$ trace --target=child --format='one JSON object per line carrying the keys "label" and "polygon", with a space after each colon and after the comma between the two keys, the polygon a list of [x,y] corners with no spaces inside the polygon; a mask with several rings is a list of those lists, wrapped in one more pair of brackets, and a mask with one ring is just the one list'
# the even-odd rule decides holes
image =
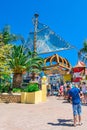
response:
{"label": "child", "polygon": [[61,85],[59,91],[60,96],[63,96],[64,94],[64,90],[63,85]]}

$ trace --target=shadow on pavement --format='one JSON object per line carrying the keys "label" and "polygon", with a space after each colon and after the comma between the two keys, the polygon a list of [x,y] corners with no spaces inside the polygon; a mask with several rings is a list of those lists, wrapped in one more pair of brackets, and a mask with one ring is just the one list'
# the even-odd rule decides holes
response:
{"label": "shadow on pavement", "polygon": [[82,106],[87,106],[87,104],[82,103]]}
{"label": "shadow on pavement", "polygon": [[66,100],[65,100],[61,103],[70,103]]}
{"label": "shadow on pavement", "polygon": [[58,123],[53,123],[49,122],[48,125],[59,126],[67,126],[72,127],[73,126],[72,122],[74,122],[70,119],[58,119]]}

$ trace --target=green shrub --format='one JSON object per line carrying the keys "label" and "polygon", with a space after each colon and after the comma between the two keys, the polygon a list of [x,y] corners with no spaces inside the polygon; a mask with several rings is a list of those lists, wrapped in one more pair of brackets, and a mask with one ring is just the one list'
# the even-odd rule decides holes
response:
{"label": "green shrub", "polygon": [[4,92],[8,93],[10,88],[10,84],[2,83],[0,85],[0,93],[6,93]]}
{"label": "green shrub", "polygon": [[22,90],[21,88],[13,88],[12,91],[13,92],[15,93],[16,92],[20,93]]}
{"label": "green shrub", "polygon": [[39,88],[38,83],[29,83],[28,86],[23,90],[26,92],[34,92],[39,90]]}

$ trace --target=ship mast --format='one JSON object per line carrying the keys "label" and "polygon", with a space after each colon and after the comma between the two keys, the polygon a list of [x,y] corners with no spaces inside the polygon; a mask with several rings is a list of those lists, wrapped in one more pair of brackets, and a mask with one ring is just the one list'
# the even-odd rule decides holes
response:
{"label": "ship mast", "polygon": [[38,17],[39,15],[38,14],[34,14],[34,42],[33,40],[34,47],[34,51],[36,54],[36,47],[37,35],[37,31],[38,21]]}

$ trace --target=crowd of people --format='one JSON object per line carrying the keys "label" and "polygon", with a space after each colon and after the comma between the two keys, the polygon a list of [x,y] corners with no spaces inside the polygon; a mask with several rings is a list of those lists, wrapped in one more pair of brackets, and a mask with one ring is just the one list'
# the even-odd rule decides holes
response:
{"label": "crowd of people", "polygon": [[82,111],[82,104],[87,104],[87,86],[86,82],[81,82],[77,84],[70,82],[68,83],[66,83],[62,84],[64,83],[59,84],[61,83],[53,84],[49,84],[47,87],[47,96],[55,95],[54,91],[55,92],[57,92],[57,93],[56,95],[60,97],[61,96],[65,99],[72,104],[72,105],[74,124],[75,128],[78,123],[78,125],[82,125],[82,121],[81,117]]}
{"label": "crowd of people", "polygon": [[69,102],[68,91],[69,91],[68,88],[70,85],[70,88],[76,87],[80,89],[80,94],[81,94],[83,98],[81,100],[83,104],[87,104],[87,84],[85,82],[81,82],[77,84],[70,82],[66,83],[62,83],[56,82],[58,83],[53,84],[55,83],[51,84],[49,83],[47,86],[47,96],[50,96],[55,95],[61,97],[61,96],[65,98],[63,99],[68,99]]}

